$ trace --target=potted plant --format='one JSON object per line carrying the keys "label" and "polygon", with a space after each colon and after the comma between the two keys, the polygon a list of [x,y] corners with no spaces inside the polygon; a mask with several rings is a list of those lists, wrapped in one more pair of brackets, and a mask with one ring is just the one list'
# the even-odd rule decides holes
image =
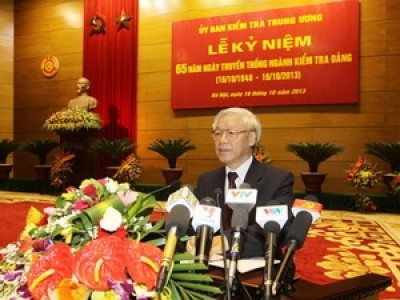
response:
{"label": "potted plant", "polygon": [[104,138],[100,138],[92,143],[89,147],[89,151],[99,153],[107,156],[110,161],[110,165],[106,168],[107,172],[107,176],[112,177],[117,170],[121,162],[121,159],[123,155],[133,151],[136,146],[129,138],[113,139]]}
{"label": "potted plant", "polygon": [[33,138],[25,141],[19,146],[19,150],[31,153],[37,156],[39,165],[35,165],[36,179],[39,180],[48,180],[51,167],[52,166],[47,164],[47,155],[54,149],[59,146],[59,142],[48,138],[44,139],[37,138]]}
{"label": "potted plant", "polygon": [[370,142],[365,144],[364,153],[371,155],[378,158],[382,160],[390,165],[390,172],[383,174],[383,180],[387,188],[389,193],[392,192],[391,182],[396,175],[400,173],[400,142],[383,142]]}
{"label": "potted plant", "polygon": [[0,139],[0,179],[7,178],[9,178],[9,173],[11,172],[12,168],[12,164],[7,164],[7,157],[14,151],[18,148],[19,144],[19,143],[13,140],[7,139]]}
{"label": "potted plant", "polygon": [[146,148],[159,154],[163,157],[167,159],[168,164],[168,168],[161,169],[166,182],[166,184],[171,184],[174,180],[178,180],[182,176],[183,170],[177,167],[177,159],[188,151],[197,149],[195,148],[197,147],[188,140],[182,139],[157,139]]}
{"label": "potted plant", "polygon": [[305,186],[305,192],[313,194],[317,194],[321,192],[321,187],[324,181],[327,174],[319,172],[319,167],[320,163],[341,152],[345,149],[339,145],[331,143],[305,142],[301,142],[299,143],[293,143],[287,145],[286,150],[293,153],[302,159],[307,162],[309,168],[308,172],[302,172],[301,175],[302,180]]}

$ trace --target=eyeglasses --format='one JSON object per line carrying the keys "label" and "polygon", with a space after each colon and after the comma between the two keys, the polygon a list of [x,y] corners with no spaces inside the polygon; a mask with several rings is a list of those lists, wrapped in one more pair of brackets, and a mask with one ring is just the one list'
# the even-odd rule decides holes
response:
{"label": "eyeglasses", "polygon": [[249,132],[248,130],[238,131],[230,130],[226,131],[216,130],[211,134],[214,141],[218,141],[222,138],[225,133],[227,138],[230,141],[236,140],[242,132],[243,133]]}

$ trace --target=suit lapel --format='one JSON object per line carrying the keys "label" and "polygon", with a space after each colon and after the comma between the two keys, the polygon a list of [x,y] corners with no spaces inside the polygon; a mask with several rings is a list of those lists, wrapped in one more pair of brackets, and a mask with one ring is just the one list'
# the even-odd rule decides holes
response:
{"label": "suit lapel", "polygon": [[250,184],[251,188],[257,189],[258,190],[261,186],[262,179],[264,175],[264,169],[260,162],[256,161],[254,158],[247,173],[244,182]]}

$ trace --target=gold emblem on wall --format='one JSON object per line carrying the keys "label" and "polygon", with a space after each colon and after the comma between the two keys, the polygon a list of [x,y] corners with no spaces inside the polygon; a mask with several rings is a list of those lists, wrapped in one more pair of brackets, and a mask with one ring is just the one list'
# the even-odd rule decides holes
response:
{"label": "gold emblem on wall", "polygon": [[54,56],[47,56],[42,60],[41,65],[41,71],[44,77],[45,76],[46,78],[50,78],[52,77],[58,72],[59,68],[59,63],[58,59]]}
{"label": "gold emblem on wall", "polygon": [[97,14],[97,15],[91,17],[90,22],[91,23],[89,23],[92,27],[89,34],[91,36],[95,34],[105,34],[105,28],[106,24],[104,19],[101,15]]}

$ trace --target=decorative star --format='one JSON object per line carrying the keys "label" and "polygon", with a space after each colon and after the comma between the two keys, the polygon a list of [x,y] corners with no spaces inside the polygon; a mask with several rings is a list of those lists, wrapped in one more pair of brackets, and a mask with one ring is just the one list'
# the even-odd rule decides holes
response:
{"label": "decorative star", "polygon": [[133,16],[128,16],[126,15],[124,10],[122,10],[121,15],[119,18],[115,19],[115,22],[120,25],[119,26],[118,30],[120,30],[124,28],[128,30],[129,30],[129,21],[131,21],[132,17]]}

